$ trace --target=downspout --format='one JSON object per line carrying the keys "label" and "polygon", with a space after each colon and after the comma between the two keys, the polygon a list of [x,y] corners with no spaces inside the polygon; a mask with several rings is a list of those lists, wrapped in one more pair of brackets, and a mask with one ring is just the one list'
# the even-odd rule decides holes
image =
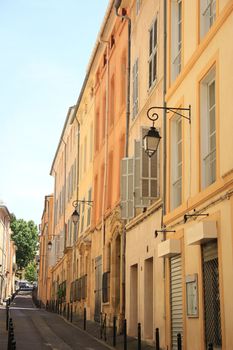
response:
{"label": "downspout", "polygon": [[[77,122],[78,128],[78,133],[77,138],[78,136],[77,149],[77,157],[76,172],[77,176],[76,193],[76,200],[78,200],[79,192],[79,169],[80,159],[79,155],[80,149],[80,123],[77,117],[77,115],[75,115],[75,118]],[[74,247],[74,264],[75,268],[74,269],[74,274],[73,279],[75,280],[76,267],[76,247]],[[76,225],[76,240],[77,242],[78,234],[78,222]]]}
{"label": "downspout", "polygon": [[64,212],[63,217],[64,233],[64,248],[65,250],[66,236],[66,231],[65,214],[65,209],[66,193],[66,149],[67,145],[63,138],[62,139],[63,144],[64,142],[65,148],[64,165],[64,187],[63,204],[63,208]]}
{"label": "downspout", "polygon": [[[104,218],[106,203],[107,183],[107,175],[108,155],[108,124],[109,104],[109,42],[101,39],[101,37],[100,36],[99,41],[99,42],[105,44],[107,47],[107,59],[106,66],[107,64],[106,73],[106,91],[105,112],[105,136],[104,134],[105,142],[104,165],[104,174],[103,187],[102,208],[102,256],[104,256],[105,236],[105,218]],[[101,306],[102,308],[102,304],[101,302]]]}
{"label": "downspout", "polygon": [[[119,8],[121,4],[122,0],[115,0],[115,12],[116,16],[117,16],[128,21],[128,56],[127,79],[127,92],[126,119],[126,136],[125,151],[125,155],[126,159],[128,157],[129,141],[129,133],[130,111],[130,84],[131,62],[131,19],[126,14],[120,15],[118,12]],[[124,319],[125,317],[125,310],[126,292],[126,288],[125,284],[126,280],[126,226],[126,221],[124,222],[122,249],[122,315]]]}
{"label": "downspout", "polygon": [[[164,108],[163,115],[163,186],[163,190],[162,188],[163,193],[163,197],[162,218],[162,226],[161,224],[162,229],[164,228],[163,219],[163,217],[166,213],[166,182],[167,178],[166,176],[167,168],[166,164],[167,158],[166,139],[167,135],[166,130],[167,120],[167,116],[166,111]],[[167,74],[167,0],[164,0],[164,4],[163,8],[164,14],[164,45],[163,43],[164,48],[164,52],[163,63],[164,67],[163,88],[163,107],[166,107],[166,96]],[[166,260],[167,259],[163,258],[163,271],[164,293],[164,317],[166,323]],[[167,240],[166,239],[166,232],[163,232],[163,241]],[[166,335],[165,333],[165,337],[166,339]],[[166,330],[166,325],[165,328]]]}

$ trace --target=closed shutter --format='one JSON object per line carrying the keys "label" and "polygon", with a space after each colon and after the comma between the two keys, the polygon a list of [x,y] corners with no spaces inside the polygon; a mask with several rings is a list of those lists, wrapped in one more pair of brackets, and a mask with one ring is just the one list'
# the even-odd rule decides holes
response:
{"label": "closed shutter", "polygon": [[220,349],[222,344],[221,323],[220,301],[219,282],[218,252],[217,240],[214,240],[203,245],[202,248],[203,270],[204,299],[205,323],[205,335],[206,347],[211,343],[215,346],[213,347]]}
{"label": "closed shutter", "polygon": [[181,254],[171,258],[170,261],[170,269],[171,273],[170,278],[170,286],[171,308],[171,338],[172,350],[177,350],[177,335],[179,332],[182,336],[183,330],[183,317],[182,312],[183,314],[182,301],[182,279],[181,258]]}
{"label": "closed shutter", "polygon": [[134,215],[134,207],[133,203],[134,189],[134,162],[133,158],[125,158],[121,160],[121,218],[124,219],[128,219],[133,217]]}
{"label": "closed shutter", "polygon": [[147,206],[151,204],[151,200],[155,199],[159,197],[159,190],[158,173],[159,175],[158,166],[158,157],[159,151],[155,152],[152,156],[153,157],[148,157],[144,149],[143,143],[143,139],[144,137],[147,133],[149,129],[150,128],[142,128],[141,133],[141,165],[140,169],[141,175],[141,188],[142,206]]}

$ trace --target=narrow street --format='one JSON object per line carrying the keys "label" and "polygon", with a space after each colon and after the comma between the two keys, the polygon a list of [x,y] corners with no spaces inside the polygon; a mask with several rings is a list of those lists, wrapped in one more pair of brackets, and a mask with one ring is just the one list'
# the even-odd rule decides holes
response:
{"label": "narrow street", "polygon": [[[30,292],[19,292],[10,308],[10,316],[13,320],[16,345],[17,350],[37,350],[42,349],[65,350],[75,349],[92,350],[99,350],[110,349],[108,347],[81,330],[71,324],[68,324],[66,321],[56,314],[50,313],[40,309],[35,308],[34,304],[33,304]],[[0,349],[5,350],[7,349],[7,334],[5,331],[5,310],[1,309],[0,326],[1,326]]]}

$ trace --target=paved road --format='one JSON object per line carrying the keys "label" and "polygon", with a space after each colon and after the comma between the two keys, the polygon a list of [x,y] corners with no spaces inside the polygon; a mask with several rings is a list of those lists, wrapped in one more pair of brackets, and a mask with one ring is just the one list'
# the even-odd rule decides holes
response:
{"label": "paved road", "polygon": [[[10,316],[13,320],[17,350],[37,350],[41,349],[50,350],[68,350],[72,349],[89,350],[105,350],[110,348],[71,324],[68,323],[59,316],[55,314],[51,313],[35,308],[32,302],[31,293],[27,292],[20,292],[16,297],[11,305],[10,312]],[[3,346],[2,350],[6,350],[6,344],[2,343]]]}

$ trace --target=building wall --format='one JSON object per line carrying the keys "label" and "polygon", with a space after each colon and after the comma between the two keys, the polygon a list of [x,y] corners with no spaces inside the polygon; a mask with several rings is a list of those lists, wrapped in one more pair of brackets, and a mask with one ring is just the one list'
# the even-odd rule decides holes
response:
{"label": "building wall", "polygon": [[[182,53],[182,69],[175,81],[171,82],[169,68],[168,72],[168,88],[166,96],[167,105],[186,107],[191,104],[191,124],[186,120],[182,118],[182,131],[183,141],[182,156],[183,160],[182,181],[182,201],[176,209],[171,208],[170,187],[172,170],[171,161],[172,154],[171,133],[171,126],[173,115],[169,115],[167,121],[167,213],[163,219],[168,229],[177,230],[174,234],[167,233],[169,237],[180,241],[181,247],[183,295],[183,342],[186,349],[205,349],[210,342],[208,338],[208,326],[205,320],[205,295],[207,288],[204,284],[203,259],[204,243],[217,241],[217,254],[219,281],[219,290],[222,349],[231,349],[233,341],[230,329],[231,328],[230,315],[232,311],[229,290],[233,289],[229,284],[232,277],[233,252],[232,247],[232,179],[233,159],[227,155],[226,150],[233,148],[232,140],[230,136],[233,126],[230,114],[230,106],[229,89],[233,84],[231,70],[230,59],[233,55],[233,46],[226,39],[230,34],[233,23],[232,1],[216,1],[216,19],[211,27],[204,36],[200,38],[200,27],[199,3],[187,7],[187,1],[183,1],[182,19],[182,36],[183,40]],[[216,133],[216,180],[204,189],[201,178],[203,171],[201,160],[202,141],[201,137],[202,129],[202,98],[201,85],[208,73],[215,66]],[[197,274],[198,286],[198,301],[196,318],[188,316],[187,304],[188,298],[186,288],[187,277]],[[190,245],[190,238],[193,232],[198,235],[196,223],[215,222],[217,226],[217,237]],[[168,293],[166,307],[167,312],[166,325],[166,345],[171,348],[171,336],[170,293]],[[168,52],[170,52],[171,34],[170,29],[171,8],[169,4],[168,9]],[[170,265],[168,257],[167,260],[166,280],[169,291]],[[197,216],[189,216],[186,223],[184,219],[184,214],[194,214],[196,209]],[[170,56],[168,55],[168,68],[170,65]],[[213,339],[214,346],[218,345]]]}

